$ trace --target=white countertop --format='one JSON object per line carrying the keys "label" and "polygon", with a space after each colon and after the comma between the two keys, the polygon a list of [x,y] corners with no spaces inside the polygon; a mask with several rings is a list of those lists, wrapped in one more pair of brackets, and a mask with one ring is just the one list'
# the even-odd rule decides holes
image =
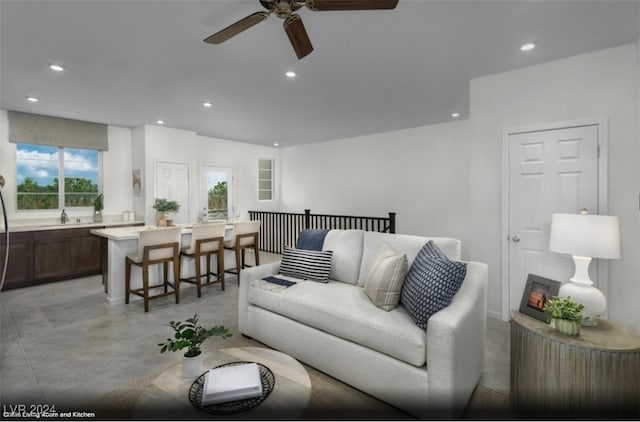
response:
{"label": "white countertop", "polygon": [[[137,239],[139,236],[139,232],[145,230],[158,228],[155,226],[138,226],[136,227],[117,227],[91,230],[90,233],[99,236],[112,240],[124,240]],[[182,227],[181,234],[188,234],[192,232],[192,224],[178,224],[175,226]]]}
{"label": "white countertop", "polygon": [[45,230],[53,230],[77,228],[108,227],[130,226],[138,224],[144,224],[144,220],[126,221],[115,221],[91,222],[83,222],[77,223],[71,222],[63,224],[57,223],[53,223],[39,222],[31,220],[32,221],[25,221],[9,222],[9,231],[12,232],[40,231]]}
{"label": "white countertop", "polygon": [[[123,240],[138,239],[140,231],[159,228],[156,226],[145,226],[139,227],[117,227],[91,230],[90,233],[99,236],[112,240]],[[187,223],[185,224],[176,224],[175,226],[181,228],[181,234],[191,234],[192,232],[193,223]],[[229,231],[234,227],[228,223],[226,227],[227,232],[226,237],[231,233]]]}

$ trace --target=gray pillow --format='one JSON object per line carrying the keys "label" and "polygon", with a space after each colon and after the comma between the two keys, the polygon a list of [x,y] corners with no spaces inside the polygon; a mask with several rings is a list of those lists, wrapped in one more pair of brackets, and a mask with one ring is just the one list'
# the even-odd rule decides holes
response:
{"label": "gray pillow", "polygon": [[403,283],[408,271],[408,261],[406,255],[401,255],[390,246],[388,244],[384,244],[379,251],[364,282],[364,292],[376,306],[386,311],[389,311],[398,306]]}

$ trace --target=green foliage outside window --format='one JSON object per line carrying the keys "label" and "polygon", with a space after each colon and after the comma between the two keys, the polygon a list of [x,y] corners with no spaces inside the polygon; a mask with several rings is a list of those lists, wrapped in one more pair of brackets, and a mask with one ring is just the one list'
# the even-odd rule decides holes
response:
{"label": "green foliage outside window", "polygon": [[215,186],[208,191],[208,203],[209,217],[217,219],[228,219],[228,196],[227,182],[218,182]]}
{"label": "green foliage outside window", "polygon": [[[58,178],[54,178],[52,183],[42,186],[34,179],[27,177],[22,184],[17,185],[17,201],[18,209],[22,210],[33,209],[59,209],[58,198],[59,185]],[[93,206],[94,201],[98,194],[98,185],[88,179],[82,178],[65,178],[65,184],[64,188],[65,196],[65,202],[64,207],[70,207]]]}

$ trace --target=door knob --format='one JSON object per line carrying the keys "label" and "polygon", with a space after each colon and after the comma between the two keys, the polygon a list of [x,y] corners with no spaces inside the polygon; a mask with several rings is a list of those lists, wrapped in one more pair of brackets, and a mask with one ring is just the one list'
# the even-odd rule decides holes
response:
{"label": "door knob", "polygon": [[520,239],[520,238],[516,235],[512,237],[512,241],[515,243],[519,243]]}

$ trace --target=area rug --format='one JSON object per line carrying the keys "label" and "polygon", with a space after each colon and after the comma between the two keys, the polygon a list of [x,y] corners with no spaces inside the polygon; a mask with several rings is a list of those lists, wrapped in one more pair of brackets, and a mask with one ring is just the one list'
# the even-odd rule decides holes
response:
{"label": "area rug", "polygon": [[[312,368],[307,367],[312,385],[312,393],[308,408],[300,419],[307,420],[411,420],[415,418],[364,393],[354,389]],[[104,420],[130,420],[138,398],[145,388],[161,373],[169,368],[163,369],[139,379],[129,384],[108,393],[88,406],[95,410],[96,418]],[[475,390],[463,415],[462,419],[475,420],[505,420],[514,419],[507,396],[484,386],[479,385]]]}

